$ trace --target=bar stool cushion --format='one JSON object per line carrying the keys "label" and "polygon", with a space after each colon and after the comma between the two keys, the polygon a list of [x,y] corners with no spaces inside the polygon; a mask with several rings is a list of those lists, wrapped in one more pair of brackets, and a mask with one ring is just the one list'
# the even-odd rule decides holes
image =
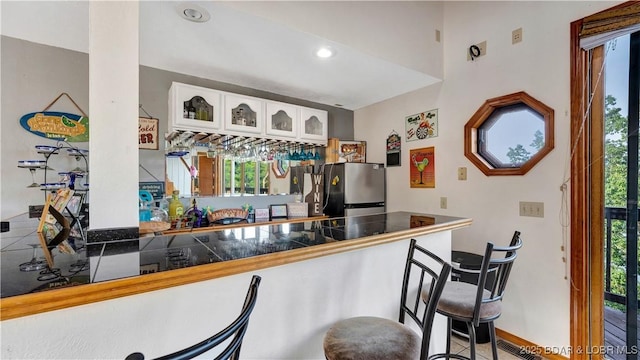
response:
{"label": "bar stool cushion", "polygon": [[331,360],[400,360],[419,359],[421,346],[421,338],[417,333],[399,322],[377,317],[356,317],[339,321],[332,326],[325,335],[323,347],[326,359]]}
{"label": "bar stool cushion", "polygon": [[[449,314],[458,317],[472,319],[473,315],[477,292],[478,290],[477,285],[458,281],[451,281],[446,284],[438,304],[438,312],[445,315]],[[482,303],[480,307],[479,319],[491,319],[495,318],[501,314],[501,301],[492,301],[494,302]],[[483,298],[490,298],[490,291],[484,290]],[[423,299],[428,299],[428,292],[423,293]]]}

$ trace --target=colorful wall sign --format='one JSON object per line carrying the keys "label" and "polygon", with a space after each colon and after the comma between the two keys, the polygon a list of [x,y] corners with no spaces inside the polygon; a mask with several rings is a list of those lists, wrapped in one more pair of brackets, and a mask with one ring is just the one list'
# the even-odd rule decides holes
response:
{"label": "colorful wall sign", "polygon": [[388,137],[386,143],[387,143],[386,148],[386,152],[387,156],[386,163],[387,166],[401,166],[401,138],[394,130]]}
{"label": "colorful wall sign", "polygon": [[50,111],[44,111],[31,113],[24,115],[20,118],[20,125],[26,130],[35,135],[45,138],[55,140],[63,140],[69,142],[85,142],[89,141],[89,121],[88,117],[69,113]]}
{"label": "colorful wall sign", "polygon": [[159,120],[154,118],[139,117],[139,149],[143,149],[158,150],[158,124]]}
{"label": "colorful wall sign", "polygon": [[160,200],[164,198],[165,194],[165,183],[160,181],[158,182],[139,182],[139,190],[145,190],[149,192],[153,196],[154,200]]}
{"label": "colorful wall sign", "polygon": [[304,176],[305,177],[304,182],[304,195],[305,193],[304,201],[309,204],[309,216],[318,216],[323,214],[323,208],[324,178],[324,174],[311,174],[305,173]]}
{"label": "colorful wall sign", "polygon": [[433,147],[414,149],[410,150],[410,188],[435,188],[435,148]]}
{"label": "colorful wall sign", "polygon": [[405,117],[406,141],[412,141],[425,139],[438,136],[438,110],[436,109],[431,110]]}

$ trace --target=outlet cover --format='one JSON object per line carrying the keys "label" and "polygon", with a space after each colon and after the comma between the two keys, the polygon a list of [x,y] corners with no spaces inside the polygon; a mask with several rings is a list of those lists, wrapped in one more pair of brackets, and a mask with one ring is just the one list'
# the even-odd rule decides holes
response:
{"label": "outlet cover", "polygon": [[458,180],[467,180],[467,168],[465,167],[459,167],[458,170]]}
{"label": "outlet cover", "polygon": [[522,38],[522,28],[519,28],[512,31],[512,44],[520,43],[523,39]]}
{"label": "outlet cover", "polygon": [[[476,59],[485,55],[486,55],[487,51],[487,41],[483,41],[483,42],[477,44],[473,44],[478,47],[480,51],[480,54],[476,57],[474,58]],[[470,48],[472,45],[468,48],[467,49],[467,61],[472,61],[470,49]]]}
{"label": "outlet cover", "polygon": [[443,209],[447,209],[447,197],[441,197],[440,200],[440,208]]}

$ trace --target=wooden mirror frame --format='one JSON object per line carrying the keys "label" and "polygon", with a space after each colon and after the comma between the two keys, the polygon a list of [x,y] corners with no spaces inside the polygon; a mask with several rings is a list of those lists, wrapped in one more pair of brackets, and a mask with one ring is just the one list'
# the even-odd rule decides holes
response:
{"label": "wooden mirror frame", "polygon": [[[522,91],[515,93],[490,99],[482,105],[465,125],[464,130],[464,154],[471,162],[487,176],[524,175],[554,148],[554,110]],[[479,127],[488,120],[490,120],[493,113],[498,109],[517,104],[523,104],[541,115],[544,119],[544,126],[545,130],[544,135],[545,142],[543,147],[528,160],[520,166],[508,168],[495,168],[490,164],[478,153],[477,140],[477,132]]]}

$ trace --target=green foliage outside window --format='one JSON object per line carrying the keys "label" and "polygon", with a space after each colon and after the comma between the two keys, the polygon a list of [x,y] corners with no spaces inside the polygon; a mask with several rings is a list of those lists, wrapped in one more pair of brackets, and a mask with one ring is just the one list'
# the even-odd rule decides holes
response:
{"label": "green foliage outside window", "polygon": [[[627,151],[627,118],[621,114],[621,108],[616,107],[616,100],[612,95],[607,95],[605,101],[605,150],[604,161],[605,179],[604,183],[605,191],[605,207],[627,208],[627,164],[628,160]],[[611,250],[611,293],[622,295],[626,295],[626,221],[620,220],[612,220]],[[625,311],[625,305],[607,301],[605,305]]]}
{"label": "green foliage outside window", "polygon": [[[224,190],[225,195],[238,194],[269,194],[269,163],[265,162],[238,162],[227,159],[224,162]],[[231,173],[233,173],[233,191],[231,191],[232,181]],[[256,183],[256,178],[259,181]],[[259,187],[257,190],[256,185]]]}

